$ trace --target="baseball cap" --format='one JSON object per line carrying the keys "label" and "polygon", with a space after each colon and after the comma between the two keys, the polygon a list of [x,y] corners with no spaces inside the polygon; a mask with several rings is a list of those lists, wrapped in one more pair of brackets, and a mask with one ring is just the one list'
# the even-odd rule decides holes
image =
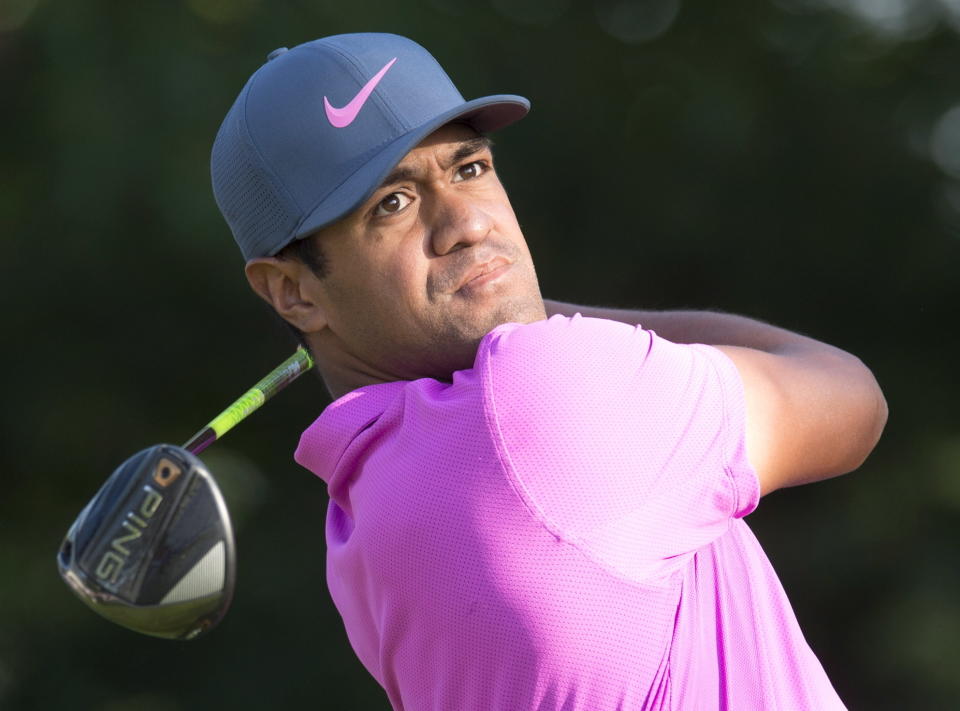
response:
{"label": "baseball cap", "polygon": [[516,95],[494,95],[466,101],[432,55],[411,39],[392,34],[361,33],[331,36],[269,53],[266,63],[250,77],[224,119],[214,143],[211,159],[212,188],[218,205],[246,259],[274,255],[286,245],[344,217],[366,200],[409,151],[439,127],[455,120],[469,125],[479,132],[490,132],[521,119],[529,109],[529,101]]}

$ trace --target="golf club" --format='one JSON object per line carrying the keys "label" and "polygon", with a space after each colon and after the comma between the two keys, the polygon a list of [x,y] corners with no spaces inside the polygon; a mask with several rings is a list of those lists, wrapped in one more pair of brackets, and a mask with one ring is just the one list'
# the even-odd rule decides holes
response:
{"label": "golf club", "polygon": [[212,629],[224,616],[232,599],[235,580],[235,544],[228,511],[215,480],[197,455],[314,364],[306,350],[300,348],[180,447],[168,444],[155,445],[133,455],[115,470],[69,528],[56,558],[61,577],[83,602],[105,618],[140,633],[171,639],[192,639]]}

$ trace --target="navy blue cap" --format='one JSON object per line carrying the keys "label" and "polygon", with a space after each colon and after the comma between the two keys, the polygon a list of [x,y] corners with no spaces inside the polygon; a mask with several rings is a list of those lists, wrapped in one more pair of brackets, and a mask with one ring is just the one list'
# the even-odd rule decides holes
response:
{"label": "navy blue cap", "polygon": [[366,33],[333,36],[271,52],[266,63],[251,76],[223,121],[212,148],[211,171],[215,199],[246,259],[274,255],[289,243],[347,215],[371,195],[400,160],[433,131],[456,119],[483,133],[499,129],[525,116],[530,102],[517,95],[493,95],[466,102],[437,61],[422,47],[408,38],[390,34]]}

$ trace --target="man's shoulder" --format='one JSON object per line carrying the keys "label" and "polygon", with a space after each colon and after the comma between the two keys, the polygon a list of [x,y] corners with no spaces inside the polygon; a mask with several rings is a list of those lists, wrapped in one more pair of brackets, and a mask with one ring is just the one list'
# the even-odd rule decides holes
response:
{"label": "man's shoulder", "polygon": [[539,369],[565,368],[598,360],[608,360],[626,352],[633,358],[647,349],[652,334],[640,328],[609,320],[584,317],[578,314],[573,316],[556,315],[547,319],[526,324],[505,324],[494,329],[483,340],[479,348],[475,367],[482,370],[510,370],[516,368],[531,374]]}
{"label": "man's shoulder", "polygon": [[635,386],[638,373],[644,370],[646,356],[655,335],[642,329],[611,321],[578,316],[558,316],[525,325],[511,324],[494,329],[481,344],[473,371],[484,400],[483,406],[497,422],[509,423],[528,431],[532,422],[551,423],[561,416],[576,421],[585,417],[595,418],[600,411],[610,412],[611,403],[618,400],[627,386]]}

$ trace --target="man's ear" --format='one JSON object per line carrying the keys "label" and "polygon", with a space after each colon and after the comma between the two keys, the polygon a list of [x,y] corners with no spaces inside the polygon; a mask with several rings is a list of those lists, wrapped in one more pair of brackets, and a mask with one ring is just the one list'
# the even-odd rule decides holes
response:
{"label": "man's ear", "polygon": [[249,260],[245,267],[247,279],[252,289],[272,307],[283,318],[304,333],[318,332],[327,326],[327,320],[325,312],[319,301],[318,279],[308,267],[297,260],[274,257],[263,257]]}

